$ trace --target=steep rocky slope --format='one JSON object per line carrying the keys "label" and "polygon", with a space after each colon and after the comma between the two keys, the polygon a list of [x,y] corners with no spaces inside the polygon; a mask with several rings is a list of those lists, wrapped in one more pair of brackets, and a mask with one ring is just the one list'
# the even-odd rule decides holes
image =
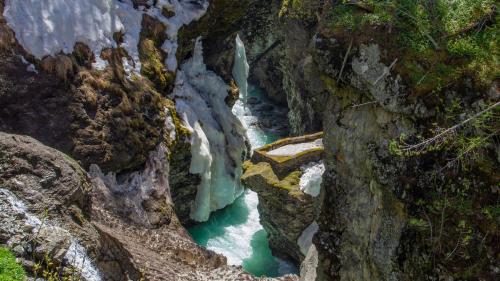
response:
{"label": "steep rocky slope", "polygon": [[[1,192],[2,244],[9,242],[28,268],[33,268],[31,252],[15,246],[30,238],[32,228],[23,226],[46,209],[50,219],[56,218],[61,235],[53,237],[45,230],[36,242],[45,246],[38,254],[50,251],[58,262],[67,254],[71,235],[77,237],[104,276],[117,280],[144,275],[149,279],[174,280],[253,280],[238,268],[224,266],[224,258],[195,246],[177,220],[176,211],[183,223],[188,222],[200,177],[189,173],[191,158],[191,132],[182,126],[173,103],[167,96],[174,88],[175,74],[170,67],[173,59],[182,60],[190,57],[197,37],[204,34],[205,62],[230,84],[235,32],[239,33],[247,45],[252,79],[266,90],[271,98],[288,105],[292,133],[297,135],[321,129],[325,131],[326,171],[323,185],[325,200],[318,222],[320,229],[314,240],[318,250],[307,254],[306,265],[313,266],[319,257],[318,272],[306,266],[303,271],[312,279],[318,274],[320,280],[497,280],[500,272],[499,217],[498,78],[498,4],[494,1],[324,1],[320,0],[268,1],[257,0],[239,1],[213,0],[204,16],[179,31],[177,50],[164,20],[175,18],[176,13],[170,9],[154,10],[163,16],[142,15],[136,49],[122,44],[129,34],[113,33],[110,45],[97,54],[88,46],[77,42],[67,53],[59,52],[45,57],[28,53],[16,38],[3,13],[6,1],[0,0],[0,130],[34,137],[47,146],[27,138],[2,134],[0,183],[6,192]],[[138,7],[153,8],[151,1],[120,1]],[[233,88],[225,102],[231,105],[238,92]],[[98,71],[92,64],[106,60],[108,66]],[[10,203],[15,196],[24,203],[26,208]],[[189,1],[189,5],[203,7],[204,1]],[[89,182],[83,169],[91,171],[93,183]],[[141,62],[140,75],[130,75]],[[155,181],[145,180],[150,172]]]}
{"label": "steep rocky slope", "polygon": [[[99,54],[95,54],[84,44],[76,44],[73,53],[65,55],[48,56],[40,60],[27,53],[17,41],[12,30],[7,24],[3,14],[4,0],[0,4],[0,25],[2,37],[0,49],[0,55],[2,60],[0,82],[2,104],[0,129],[3,131],[30,135],[49,145],[73,156],[86,168],[91,164],[97,164],[106,171],[118,171],[135,168],[144,163],[149,152],[158,144],[162,137],[162,129],[165,117],[163,111],[165,104],[164,98],[145,77],[132,80],[126,79],[121,61],[124,54],[120,49],[107,49],[103,54],[113,67],[100,71],[91,68],[91,64]],[[27,69],[32,65],[34,71]]]}
{"label": "steep rocky slope", "polygon": [[[44,270],[52,274],[67,276],[75,276],[73,272],[80,274],[87,280],[214,280],[267,280],[251,277],[239,268],[227,266],[224,257],[198,247],[178,221],[168,194],[153,194],[156,198],[143,199],[135,209],[130,205],[133,198],[129,196],[138,191],[145,192],[144,188],[149,183],[145,182],[138,186],[139,190],[129,190],[127,194],[119,195],[100,178],[90,179],[85,171],[73,160],[66,155],[31,138],[24,136],[0,133],[0,147],[2,151],[0,158],[0,197],[1,221],[0,242],[11,247],[27,269],[30,276],[44,276]],[[141,212],[154,213],[150,206],[159,205],[162,210],[161,221],[148,220],[139,222],[133,219]],[[159,163],[160,159],[150,159],[147,169],[156,169],[158,175],[169,173]],[[292,275],[278,280],[297,280]],[[123,213],[125,207],[129,208],[128,215]],[[73,251],[75,243],[82,246]],[[158,178],[147,178],[158,183]],[[159,186],[153,193],[161,192]]]}
{"label": "steep rocky slope", "polygon": [[[494,1],[454,1],[455,5],[447,5],[445,1],[305,1],[274,1],[254,13],[262,16],[243,24],[242,31],[248,44],[250,61],[256,59],[252,72],[254,78],[270,93],[279,95],[276,100],[286,100],[290,109],[289,117],[293,132],[297,134],[323,127],[327,154],[324,186],[326,194],[319,232],[315,239],[320,255],[320,278],[324,280],[427,280],[453,278],[472,280],[494,280],[498,278],[498,205],[498,110],[499,106],[498,73],[498,42],[495,38],[498,27],[498,8]],[[280,93],[273,87],[281,83]]]}
{"label": "steep rocky slope", "polygon": [[[50,12],[47,5],[34,12],[30,4],[1,0],[0,5],[0,56],[2,63],[0,70],[0,130],[34,137],[42,142],[20,135],[2,134],[1,174],[2,198],[2,243],[14,249],[16,255],[25,259],[25,266],[33,277],[39,263],[53,274],[58,274],[59,267],[49,268],[53,260],[55,266],[64,265],[72,260],[83,261],[84,270],[89,269],[86,280],[130,280],[267,280],[248,275],[239,267],[227,266],[224,257],[198,247],[180,223],[176,211],[184,221],[188,222],[199,182],[197,176],[190,173],[192,131],[182,125],[173,101],[166,96],[174,89],[175,73],[169,70],[177,52],[171,44],[176,37],[168,23],[179,24],[177,14],[185,22],[187,16],[195,19],[206,6],[206,1],[166,3],[151,3],[142,1],[105,1],[112,6],[99,6],[100,1],[88,1],[82,8],[118,8],[119,19],[126,28],[111,34],[103,34],[113,38],[98,38],[101,49],[96,49],[95,38],[82,38],[87,44],[77,42],[70,48],[55,44],[61,38],[45,43],[61,50],[55,54],[29,53],[31,39],[12,32],[22,24],[16,12],[32,12],[34,16],[24,23],[33,27],[41,11]],[[77,5],[78,0],[65,3],[46,0],[46,4],[60,9]],[[34,32],[42,36],[60,36],[39,31],[51,25],[43,21]],[[36,256],[24,247],[26,243],[37,243]],[[43,229],[47,220],[56,231],[52,233]],[[71,197],[61,203],[53,192]],[[139,22],[130,22],[130,15],[142,15]],[[181,196],[178,188],[189,188],[192,192]],[[48,21],[59,19],[56,14],[47,14]],[[280,280],[296,280],[297,276],[287,276]],[[70,22],[57,28],[76,27]],[[149,10],[151,14],[140,11],[139,6]],[[137,48],[126,44],[136,40]],[[81,11],[74,10],[75,16],[81,18]],[[227,86],[228,94],[237,92]],[[106,19],[109,15],[105,13],[98,20]],[[190,51],[180,48],[179,53]],[[130,38],[132,32],[139,37]],[[34,218],[36,224],[28,226]],[[70,241],[78,241],[77,247]],[[171,192],[170,179],[174,185]],[[168,7],[158,10],[164,4]]]}

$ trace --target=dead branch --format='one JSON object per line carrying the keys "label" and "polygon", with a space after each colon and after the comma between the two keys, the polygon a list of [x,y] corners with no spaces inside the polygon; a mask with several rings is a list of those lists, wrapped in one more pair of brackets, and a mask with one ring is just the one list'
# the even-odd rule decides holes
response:
{"label": "dead branch", "polygon": [[441,239],[442,235],[444,226],[445,215],[445,211],[447,206],[447,196],[445,193],[444,204],[444,205],[442,209],[441,216],[440,230],[438,238],[438,240],[440,251],[440,253],[442,248]]}
{"label": "dead branch", "polygon": [[361,103],[363,104],[358,104],[351,106],[351,108],[355,108],[363,106],[377,103],[377,101],[370,101],[372,102]]}
{"label": "dead branch", "polygon": [[369,13],[373,13],[374,11],[374,7],[365,3],[361,2],[357,0],[351,0],[348,2],[344,4],[348,5],[352,5],[356,7]]}
{"label": "dead branch", "polygon": [[[461,153],[455,158],[446,164],[440,171],[442,171],[446,169],[451,167],[461,159],[462,159],[475,149],[477,147],[471,146]],[[486,136],[483,140],[486,140],[500,133],[500,130],[498,130]]]}
{"label": "dead branch", "polygon": [[[433,226],[431,221],[430,218],[424,208],[423,211],[423,212],[429,224],[430,228],[430,238],[432,249],[435,249],[434,248],[434,239],[433,234],[434,234],[433,230]],[[435,265],[435,251],[433,250],[432,253],[432,257],[434,267]]]}
{"label": "dead branch", "polygon": [[344,68],[347,62],[348,57],[350,53],[353,43],[353,39],[352,37],[347,51],[345,55],[341,69],[338,77],[337,82],[341,81],[342,80],[342,76]]}
{"label": "dead branch", "polygon": [[471,23],[465,27],[451,34],[445,35],[443,38],[447,39],[459,36],[465,34],[466,34],[474,30],[478,30],[479,31],[488,23],[490,23],[494,21],[495,20],[493,20],[497,12],[497,10],[496,6],[491,7],[491,11],[483,15],[479,20],[472,23]]}
{"label": "dead branch", "polygon": [[433,144],[437,143],[441,141],[448,135],[454,133],[458,129],[471,121],[473,121],[487,112],[500,105],[500,102],[498,102],[475,114],[471,117],[458,124],[455,125],[445,130],[433,137],[425,140],[417,144],[408,146],[402,149],[403,152],[408,153],[414,151],[420,151]]}
{"label": "dead branch", "polygon": [[398,60],[398,58],[396,58],[391,64],[388,68],[385,68],[382,75],[376,79],[376,81],[372,84],[375,85],[383,78],[389,74],[391,70],[394,66]]}

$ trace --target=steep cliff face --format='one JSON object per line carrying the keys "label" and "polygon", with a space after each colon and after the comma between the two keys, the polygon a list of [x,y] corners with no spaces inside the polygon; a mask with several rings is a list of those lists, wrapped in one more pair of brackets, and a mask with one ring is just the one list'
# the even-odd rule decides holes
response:
{"label": "steep cliff face", "polygon": [[145,169],[122,176],[118,182],[114,174],[103,175],[97,167],[91,169],[90,176],[73,160],[66,155],[29,137],[0,133],[0,211],[0,244],[10,247],[22,263],[30,277],[60,276],[94,281],[105,280],[234,280],[298,280],[293,275],[277,279],[255,278],[243,272],[240,268],[227,266],[225,257],[203,249],[194,243],[173,212],[173,205],[168,193],[168,166],[166,150],[161,146],[149,156]]}
{"label": "steep cliff face", "polygon": [[[173,91],[177,66],[176,56],[190,51],[177,48],[178,28],[202,16],[208,6],[208,1],[55,1],[51,0],[23,2],[1,0],[0,5],[0,56],[2,63],[0,70],[0,131],[29,135],[42,141],[44,145],[28,137],[7,134],[0,140],[7,149],[0,157],[0,182],[6,191],[1,193],[2,226],[1,243],[13,248],[17,256],[25,258],[25,267],[33,271],[34,261],[44,263],[45,254],[58,265],[73,260],[82,261],[89,274],[85,280],[141,280],[215,280],[228,279],[262,280],[244,273],[241,268],[227,266],[224,257],[198,247],[181,224],[175,212],[186,222],[198,192],[199,177],[189,172],[192,159],[192,131],[182,125],[173,100],[165,97]],[[43,223],[43,210],[48,209],[49,219],[58,218],[57,232],[40,231],[40,249],[35,260],[23,243],[33,240],[31,231]],[[218,115],[212,127],[223,126],[245,150],[242,133]],[[244,155],[243,151],[231,151],[230,167],[236,170]],[[219,96],[235,92],[213,73],[208,76],[220,82]],[[210,106],[218,106],[213,115],[228,111],[223,98]],[[226,146],[224,134],[214,132],[221,145],[216,147],[223,150]],[[191,80],[192,88],[200,88],[199,81]],[[231,173],[231,180],[239,182],[239,175]],[[175,187],[188,187],[171,191],[170,178]],[[296,280],[296,276],[287,276],[282,280]],[[196,61],[203,60],[200,51]],[[27,37],[25,31],[36,35]],[[36,225],[28,228],[33,219]],[[73,238],[81,243],[71,243]],[[181,78],[177,85],[183,86]],[[90,181],[85,170],[89,171]]]}
{"label": "steep cliff face", "polygon": [[101,54],[95,54],[84,44],[76,43],[71,54],[59,54],[38,59],[24,49],[17,41],[12,30],[8,25],[3,15],[4,1],[0,1],[0,24],[2,31],[0,54],[2,62],[0,81],[2,108],[0,115],[2,131],[31,135],[44,143],[71,155],[86,168],[91,164],[97,164],[106,171],[118,171],[135,168],[144,163],[149,152],[160,142],[165,117],[163,113],[164,98],[147,78],[127,79],[122,64],[122,58],[128,55],[121,49],[106,49],[102,54],[111,66],[102,71],[92,69],[92,64]]}
{"label": "steep cliff face", "polygon": [[[254,57],[261,59],[254,65],[253,74],[260,85],[275,94],[271,85],[281,83],[290,111],[292,130],[295,134],[321,127],[325,130],[326,167],[324,187],[326,196],[319,223],[320,231],[315,239],[320,255],[319,275],[322,280],[423,280],[435,278],[471,278],[496,279],[498,250],[494,243],[498,238],[498,149],[495,143],[498,133],[498,61],[490,56],[499,53],[494,31],[498,25],[496,7],[490,0],[464,4],[461,8],[442,6],[442,2],[431,4],[408,1],[385,3],[360,2],[344,4],[339,1],[283,1],[283,5],[273,2],[268,9],[261,32],[250,34],[250,24],[243,27],[250,63]],[[259,48],[256,42],[269,42],[270,48]]]}
{"label": "steep cliff face", "polygon": [[[92,201],[92,186],[85,172],[76,162],[57,150],[45,146],[30,137],[0,133],[0,145],[2,152],[0,159],[0,209],[2,209],[0,243],[8,245],[22,261],[30,276],[44,276],[43,271],[53,274],[60,270],[66,275],[71,275],[71,271],[77,270],[86,280],[100,280],[101,276],[113,280],[124,280],[128,276],[139,278],[139,271],[137,267],[127,265],[129,257],[122,247],[101,234],[92,223],[92,210],[95,206]],[[100,272],[97,267],[110,269]],[[86,263],[80,259],[87,259]]]}

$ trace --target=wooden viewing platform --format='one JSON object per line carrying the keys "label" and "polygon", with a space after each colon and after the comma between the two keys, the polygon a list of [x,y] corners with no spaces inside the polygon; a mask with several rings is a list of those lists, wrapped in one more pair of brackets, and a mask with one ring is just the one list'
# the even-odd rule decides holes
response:
{"label": "wooden viewing platform", "polygon": [[[255,150],[251,159],[252,163],[256,164],[260,162],[266,162],[271,165],[275,173],[279,178],[283,178],[291,172],[297,170],[300,166],[312,162],[320,161],[323,157],[324,149],[322,143],[323,132],[318,132],[318,133],[296,137],[285,138],[264,146]],[[297,153],[293,153],[293,145],[301,146],[305,149],[297,151]],[[289,151],[280,156],[277,152],[279,148],[284,148]],[[288,149],[284,146],[289,146],[289,149]]]}

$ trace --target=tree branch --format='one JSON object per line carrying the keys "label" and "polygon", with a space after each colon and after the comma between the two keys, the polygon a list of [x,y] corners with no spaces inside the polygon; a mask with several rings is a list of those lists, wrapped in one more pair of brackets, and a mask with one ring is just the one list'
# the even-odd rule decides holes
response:
{"label": "tree branch", "polygon": [[433,137],[414,145],[408,146],[402,149],[403,152],[408,153],[412,151],[419,150],[420,150],[439,141],[443,138],[449,134],[453,133],[459,128],[463,126],[473,120],[474,120],[487,112],[500,105],[500,102],[496,102],[496,103],[481,111],[477,113],[471,117],[458,124],[455,125],[447,129]]}

